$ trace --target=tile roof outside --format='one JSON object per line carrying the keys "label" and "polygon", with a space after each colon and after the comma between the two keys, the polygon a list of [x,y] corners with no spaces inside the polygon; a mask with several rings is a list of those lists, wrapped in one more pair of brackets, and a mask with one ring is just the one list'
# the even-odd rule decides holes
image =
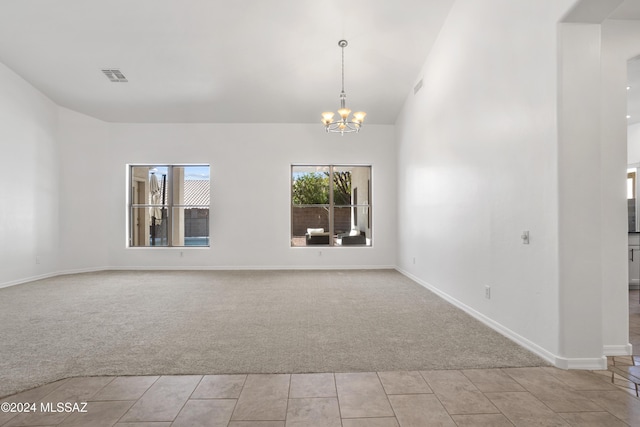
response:
{"label": "tile roof outside", "polygon": [[184,205],[210,205],[210,180],[184,180]]}

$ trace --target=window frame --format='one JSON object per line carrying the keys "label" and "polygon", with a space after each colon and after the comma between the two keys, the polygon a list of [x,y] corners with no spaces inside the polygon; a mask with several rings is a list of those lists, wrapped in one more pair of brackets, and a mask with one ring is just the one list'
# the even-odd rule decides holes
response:
{"label": "window frame", "polygon": [[[289,239],[291,248],[311,247],[307,245],[294,245],[294,237],[300,237],[294,235],[294,209],[308,207],[326,207],[328,211],[329,237],[329,243],[311,246],[317,248],[337,247],[364,248],[371,248],[373,245],[372,196],[373,167],[371,164],[329,163],[314,164],[310,163],[296,163],[290,165],[290,172],[289,176],[290,180],[290,234]],[[294,205],[294,172],[296,168],[315,168],[319,170],[323,168],[328,168],[329,174],[329,203],[309,204]],[[365,244],[355,244],[349,245],[341,244],[337,244],[335,233],[335,216],[336,209],[343,209],[348,208],[352,210],[354,216],[351,226],[357,226],[358,222],[357,215],[357,211],[361,208],[366,209],[366,228],[370,237],[365,237]],[[347,168],[368,168],[368,175],[365,190],[359,187],[351,188],[351,203],[345,205],[335,204],[334,190],[335,186],[333,177],[335,173]],[[366,204],[353,199],[356,190],[358,193],[358,197],[366,202]]]}
{"label": "window frame", "polygon": [[[207,205],[199,204],[174,203],[174,189],[173,184],[174,172],[175,168],[207,167],[209,172],[209,192],[211,183],[211,165],[203,163],[189,164],[132,163],[127,165],[127,224],[126,247],[132,249],[164,248],[193,249],[207,249],[211,247],[211,231],[210,222],[211,202]],[[174,216],[177,209],[207,209],[206,229],[207,233],[207,245],[176,245],[173,241]],[[134,224],[138,216],[134,213],[136,209],[148,209],[159,208],[167,212],[163,219],[166,223],[166,244],[159,245],[149,244],[144,245],[134,244],[136,240],[140,241],[140,236],[134,235],[139,226]],[[152,204],[148,198],[149,189],[145,189],[145,203],[134,203],[137,197],[134,182],[150,182],[146,180],[139,180],[134,173],[135,168],[146,168],[150,171],[158,168],[166,170],[163,187],[166,197],[164,204]],[[146,221],[140,230],[147,226]]]}

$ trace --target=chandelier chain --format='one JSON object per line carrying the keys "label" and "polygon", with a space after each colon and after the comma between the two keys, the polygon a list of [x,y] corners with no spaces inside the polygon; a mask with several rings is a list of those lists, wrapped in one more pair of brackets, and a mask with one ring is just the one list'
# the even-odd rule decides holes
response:
{"label": "chandelier chain", "polygon": [[342,91],[344,94],[344,46],[341,46],[342,52]]}

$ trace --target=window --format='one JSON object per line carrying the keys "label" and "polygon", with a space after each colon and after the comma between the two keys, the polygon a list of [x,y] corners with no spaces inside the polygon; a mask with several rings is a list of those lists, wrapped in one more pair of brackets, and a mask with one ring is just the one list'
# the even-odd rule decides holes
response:
{"label": "window", "polygon": [[292,206],[291,217],[291,246],[295,247],[320,245],[329,246],[372,246],[371,201],[371,166],[327,165],[317,165],[311,166],[293,165],[291,175],[291,201]]}
{"label": "window", "polygon": [[181,247],[190,246],[209,247],[210,169],[209,165],[131,165],[129,171],[130,184],[129,223],[129,247]]}

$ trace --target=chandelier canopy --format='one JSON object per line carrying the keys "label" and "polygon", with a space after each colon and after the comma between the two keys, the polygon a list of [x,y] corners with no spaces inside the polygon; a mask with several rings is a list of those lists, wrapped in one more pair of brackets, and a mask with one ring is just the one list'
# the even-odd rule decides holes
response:
{"label": "chandelier canopy", "polygon": [[337,112],[339,116],[338,120],[334,121],[333,117],[336,114],[332,112],[322,112],[322,122],[324,125],[327,132],[344,134],[345,133],[359,132],[364,120],[366,113],[361,111],[355,113],[350,118],[351,110],[346,107],[346,94],[344,90],[344,49],[349,43],[345,40],[340,40],[338,43],[342,50],[342,89],[340,95],[340,108]]}

